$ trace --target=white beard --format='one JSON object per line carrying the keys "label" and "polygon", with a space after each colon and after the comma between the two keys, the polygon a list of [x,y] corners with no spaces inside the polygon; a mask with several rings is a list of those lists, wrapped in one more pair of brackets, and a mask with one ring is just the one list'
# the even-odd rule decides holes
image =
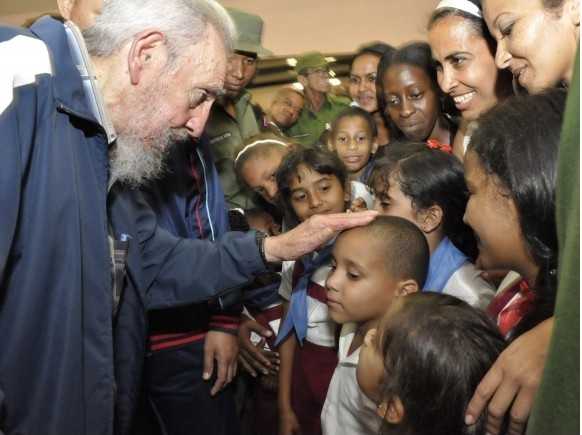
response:
{"label": "white beard", "polygon": [[133,187],[138,187],[148,180],[156,179],[162,175],[164,167],[163,162],[164,151],[156,147],[146,147],[140,138],[133,136],[119,136],[115,145],[110,152],[110,184],[118,181]]}
{"label": "white beard", "polygon": [[[163,118],[163,103],[166,92],[163,84],[158,84],[144,96],[136,98],[137,101],[126,104],[133,115],[120,131],[117,139],[109,154],[110,168],[110,185],[116,182],[124,183],[131,187],[136,188],[151,180],[161,177],[164,173],[164,159],[173,143],[189,139],[188,131],[184,128],[171,128],[167,126],[157,131],[151,129],[158,119]],[[162,79],[159,83],[165,83]]]}

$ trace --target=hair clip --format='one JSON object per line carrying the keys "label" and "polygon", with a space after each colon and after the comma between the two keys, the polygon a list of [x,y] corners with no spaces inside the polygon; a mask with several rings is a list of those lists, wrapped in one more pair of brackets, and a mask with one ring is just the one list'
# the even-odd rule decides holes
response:
{"label": "hair clip", "polygon": [[428,148],[431,149],[439,150],[445,152],[451,155],[453,151],[451,146],[447,144],[443,144],[438,141],[439,140],[433,139],[428,139],[426,142]]}

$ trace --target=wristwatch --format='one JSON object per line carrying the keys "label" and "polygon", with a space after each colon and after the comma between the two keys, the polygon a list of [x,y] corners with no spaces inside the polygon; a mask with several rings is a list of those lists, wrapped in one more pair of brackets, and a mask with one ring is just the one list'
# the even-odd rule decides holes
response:
{"label": "wristwatch", "polygon": [[266,268],[267,272],[274,273],[281,273],[282,262],[280,261],[271,262],[267,261],[265,251],[265,241],[270,235],[260,230],[255,230],[255,238],[256,242],[259,252],[261,258]]}
{"label": "wristwatch", "polygon": [[265,241],[268,236],[268,234],[262,231],[256,230],[255,235],[255,239],[260,256],[265,266],[268,268],[272,265],[267,261],[265,253]]}

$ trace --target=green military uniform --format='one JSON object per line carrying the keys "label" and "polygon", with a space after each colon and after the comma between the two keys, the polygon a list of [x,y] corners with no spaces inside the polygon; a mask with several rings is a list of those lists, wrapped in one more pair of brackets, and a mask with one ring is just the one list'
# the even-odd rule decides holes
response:
{"label": "green military uniform", "polygon": [[236,117],[234,118],[228,113],[223,106],[217,103],[212,107],[208,123],[205,131],[209,138],[216,166],[229,208],[252,209],[255,205],[252,200],[252,194],[240,186],[234,171],[234,161],[235,153],[241,148],[244,141],[260,132],[259,126],[251,102],[251,94],[244,90],[234,102]]}
{"label": "green military uniform", "polygon": [[555,320],[548,358],[545,367],[542,380],[527,430],[527,435],[569,435],[579,433],[580,392],[579,388],[580,360],[580,294],[580,179],[580,53],[578,48],[575,72],[572,79],[561,136],[559,155],[557,183],[557,228],[559,244],[559,257],[558,290],[554,316]]}
{"label": "green military uniform", "polygon": [[[312,146],[318,143],[322,134],[326,129],[327,125],[332,123],[339,113],[349,107],[350,101],[348,98],[336,96],[326,93],[324,102],[320,110],[316,112],[311,109],[307,97],[305,100],[305,105],[296,123],[286,132],[288,136],[298,143],[305,146]],[[328,70],[328,60],[320,53],[315,51],[302,54],[297,60],[295,67],[295,72],[300,76],[309,75],[312,70],[323,69]]]}
{"label": "green military uniform", "polygon": [[[226,111],[224,106],[218,102],[212,107],[205,131],[209,138],[214,157],[215,164],[219,175],[227,204],[229,208],[240,208],[244,210],[255,208],[251,193],[240,185],[234,171],[234,162],[235,154],[242,146],[244,141],[260,132],[259,124],[251,103],[251,94],[243,89],[233,101],[235,112],[234,118]],[[249,54],[254,54],[259,57],[271,55],[270,51],[264,48],[261,44],[263,21],[259,16],[231,8],[227,8],[229,14],[235,23],[237,35],[233,45],[234,51]]]}
{"label": "green military uniform", "polygon": [[326,128],[326,124],[331,124],[336,117],[344,110],[349,107],[350,100],[346,98],[327,94],[326,99],[320,111],[314,112],[305,105],[296,123],[285,133],[296,142],[306,146],[311,146],[317,143],[320,137]]}

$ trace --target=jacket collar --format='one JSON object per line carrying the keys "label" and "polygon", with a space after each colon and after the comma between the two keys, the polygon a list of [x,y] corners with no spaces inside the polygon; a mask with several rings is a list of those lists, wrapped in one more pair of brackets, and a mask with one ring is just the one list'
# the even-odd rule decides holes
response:
{"label": "jacket collar", "polygon": [[99,125],[105,130],[109,143],[113,142],[116,137],[112,124],[106,114],[95,79],[91,73],[92,67],[83,40],[77,27],[71,22],[64,23],[47,16],[36,21],[31,28],[32,32],[45,42],[51,53],[54,60],[53,65],[54,75],[54,87],[55,97],[65,111]]}

